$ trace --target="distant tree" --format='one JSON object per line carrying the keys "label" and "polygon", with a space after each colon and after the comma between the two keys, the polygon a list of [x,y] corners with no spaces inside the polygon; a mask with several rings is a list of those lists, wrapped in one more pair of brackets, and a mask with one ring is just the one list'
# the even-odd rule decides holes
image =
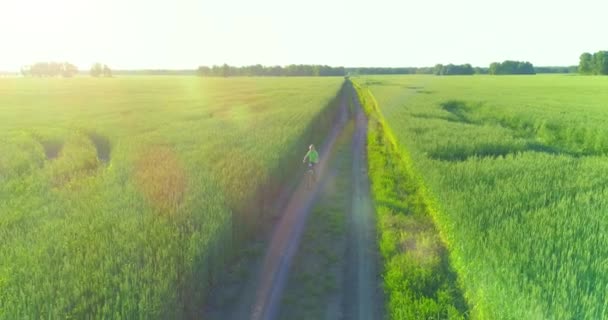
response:
{"label": "distant tree", "polygon": [[267,71],[265,67],[259,64],[252,66],[252,75],[255,76],[265,76],[267,73]]}
{"label": "distant tree", "polygon": [[582,54],[581,55],[579,59],[579,65],[578,69],[579,73],[584,74],[592,74],[594,69],[594,66],[593,55],[587,52],[586,52]]}
{"label": "distant tree", "polygon": [[517,66],[515,68],[515,74],[535,74],[535,70],[533,66],[530,62],[523,62],[519,61],[521,62],[517,62]]}
{"label": "distant tree", "polygon": [[462,73],[467,75],[471,75],[475,74],[475,69],[473,68],[471,64],[465,64],[463,65],[462,66]]}
{"label": "distant tree", "polygon": [[49,69],[48,65],[49,66],[47,62],[39,62],[34,64],[30,67],[30,72],[32,76],[41,77],[50,75],[48,71]]}
{"label": "distant tree", "polygon": [[434,68],[433,73],[436,75],[442,75],[443,69],[444,71],[444,66],[441,64],[436,64]]}
{"label": "distant tree", "polygon": [[500,63],[496,62],[494,62],[490,64],[488,71],[488,73],[493,75],[498,74],[500,66]]}
{"label": "distant tree", "polygon": [[104,64],[103,67],[102,73],[104,77],[112,77],[112,71],[108,66]]}
{"label": "distant tree", "polygon": [[458,65],[450,64],[446,65],[438,64],[434,67],[434,74],[437,75],[471,75],[475,73],[473,67],[469,64]]}
{"label": "distant tree", "polygon": [[411,68],[400,68],[378,67],[364,67],[362,68],[345,68],[345,72],[352,74],[407,74],[411,73]]}
{"label": "distant tree", "polygon": [[608,51],[599,51],[592,54],[586,52],[580,55],[579,62],[578,71],[580,74],[584,74],[591,75],[589,74],[598,75],[608,75]]}
{"label": "distant tree", "polygon": [[62,64],[55,62],[51,62],[49,63],[48,64],[48,72],[47,76],[54,77],[56,77],[62,74]]}
{"label": "distant tree", "polygon": [[321,72],[321,68],[325,68],[322,66],[314,65],[316,66],[312,66],[312,71],[311,69],[312,76],[320,76]]}
{"label": "distant tree", "polygon": [[79,72],[78,71],[77,67],[67,62],[66,62],[62,64],[61,69],[61,75],[64,77],[71,77],[77,74]]}
{"label": "distant tree", "polygon": [[106,64],[96,63],[94,64],[93,64],[90,70],[90,75],[94,77],[99,77],[103,76],[104,77],[112,77],[113,75],[112,70]]}
{"label": "distant tree", "polygon": [[487,74],[489,73],[489,69],[488,68],[476,67],[474,69],[474,73],[477,74]]}
{"label": "distant tree", "polygon": [[574,73],[578,72],[578,66],[546,66],[544,67],[534,67],[535,72],[538,73]]}
{"label": "distant tree", "polygon": [[206,66],[199,66],[197,70],[197,74],[200,76],[210,76],[211,74],[211,68]]}
{"label": "distant tree", "polygon": [[285,75],[288,76],[297,76],[298,74],[298,68],[297,66],[292,64],[293,65],[288,65],[285,69]]}
{"label": "distant tree", "polygon": [[31,74],[30,70],[31,70],[29,66],[22,66],[20,70],[21,75],[25,77],[26,76],[30,76]]}
{"label": "distant tree", "polygon": [[94,77],[99,77],[103,75],[103,65],[100,63],[94,63],[90,70],[90,75]]}
{"label": "distant tree", "polygon": [[227,64],[223,64],[221,67],[221,76],[224,77],[228,77],[230,73],[230,68]]}
{"label": "distant tree", "polygon": [[520,74],[535,74],[534,66],[529,62],[515,61],[511,60],[507,60],[501,63],[495,62],[490,65],[489,69],[489,73],[495,75]]}
{"label": "distant tree", "polygon": [[62,63],[54,62],[37,62],[30,66],[25,66],[21,68],[21,74],[24,76],[49,77],[55,77],[62,76],[67,77],[72,76],[77,73],[77,68],[73,65],[67,62]]}
{"label": "distant tree", "polygon": [[280,76],[284,75],[283,72],[283,68],[280,66],[272,66],[271,68],[270,66],[269,75],[272,76]]}
{"label": "distant tree", "polygon": [[594,74],[601,75],[608,75],[608,51],[599,51],[593,54],[593,58]]}
{"label": "distant tree", "polygon": [[416,69],[412,72],[415,74],[433,74],[433,68],[429,67],[424,67],[420,68],[414,68]]}
{"label": "distant tree", "polygon": [[296,65],[294,64],[283,67],[279,66],[265,67],[261,65],[253,65],[240,67],[236,67],[225,64],[221,66],[215,65],[211,67],[203,66],[198,67],[196,73],[201,76],[214,77],[254,76],[344,76],[347,72],[344,67],[332,67],[324,65]]}
{"label": "distant tree", "polygon": [[342,76],[346,75],[346,69],[343,67],[342,66],[334,68],[334,73],[333,71],[332,75],[337,76]]}

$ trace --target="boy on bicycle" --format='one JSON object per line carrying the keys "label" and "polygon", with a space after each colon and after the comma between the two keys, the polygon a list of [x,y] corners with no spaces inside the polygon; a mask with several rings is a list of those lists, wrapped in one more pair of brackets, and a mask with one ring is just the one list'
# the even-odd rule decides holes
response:
{"label": "boy on bicycle", "polygon": [[305,163],[308,157],[308,165],[309,169],[314,170],[315,165],[318,163],[319,159],[319,155],[315,148],[313,144],[309,145],[309,150],[306,154],[303,160],[303,163]]}

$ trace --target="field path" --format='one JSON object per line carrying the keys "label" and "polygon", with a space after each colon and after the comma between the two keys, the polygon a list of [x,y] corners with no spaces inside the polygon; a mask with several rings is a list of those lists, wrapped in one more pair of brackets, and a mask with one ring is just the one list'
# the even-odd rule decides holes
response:
{"label": "field path", "polygon": [[[335,184],[338,164],[335,158],[336,150],[347,150],[343,156],[349,164],[346,170],[340,171],[341,176],[350,184],[350,188],[336,189],[338,199],[344,199],[341,209],[345,217],[343,243],[337,258],[337,269],[332,272],[338,272],[336,286],[337,290],[330,298],[318,300],[317,307],[326,311],[324,318],[331,319],[381,319],[383,314],[382,291],[378,284],[382,282],[378,273],[378,255],[374,213],[371,199],[366,157],[367,119],[353,90],[345,90],[340,103],[338,115],[320,151],[321,158],[317,168],[317,174],[320,179],[312,190],[307,190],[304,179],[293,189],[293,193],[285,193],[277,201],[279,208],[283,208],[279,220],[272,230],[263,259],[251,266],[252,271],[247,281],[240,286],[237,299],[232,303],[226,304],[214,313],[206,314],[209,319],[242,319],[263,320],[281,318],[299,317],[290,308],[282,303],[283,294],[290,278],[290,270],[297,254],[302,248],[300,244],[312,209],[319,205],[320,195],[327,196],[326,186]],[[304,286],[295,286],[295,296],[310,297]],[[314,274],[316,284],[322,286],[326,285],[324,275]],[[333,245],[321,241],[321,246]],[[349,148],[343,149],[344,144],[350,144]],[[294,288],[290,287],[290,294],[294,294]],[[306,242],[308,248],[313,244]]]}
{"label": "field path", "polygon": [[367,173],[367,118],[355,93],[351,96],[355,109],[355,132],[353,138],[353,188],[349,248],[346,269],[346,280],[344,306],[344,315],[346,319],[381,319],[383,314],[382,291],[379,285],[380,281],[378,270],[379,258],[376,241],[376,221],[370,192],[369,177]]}
{"label": "field path", "polygon": [[352,143],[353,171],[353,190],[350,220],[350,237],[345,270],[346,278],[343,303],[344,319],[379,319],[383,313],[382,292],[378,284],[381,283],[378,272],[379,257],[377,247],[375,216],[370,191],[370,185],[367,170],[367,159],[366,146],[368,121],[355,94],[351,96],[355,109],[355,130]]}
{"label": "field path", "polygon": [[280,220],[275,228],[258,277],[253,280],[257,282],[255,297],[251,309],[249,319],[255,320],[268,319],[274,319],[277,313],[280,300],[294,255],[297,250],[308,214],[316,199],[327,174],[328,160],[324,155],[329,155],[349,118],[346,93],[342,97],[337,119],[320,152],[321,158],[317,168],[317,176],[322,178],[313,190],[307,190],[304,179],[300,182],[286,206]]}

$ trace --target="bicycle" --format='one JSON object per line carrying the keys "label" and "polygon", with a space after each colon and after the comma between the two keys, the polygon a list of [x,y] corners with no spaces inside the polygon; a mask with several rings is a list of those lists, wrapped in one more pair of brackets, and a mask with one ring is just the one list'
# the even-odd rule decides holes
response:
{"label": "bicycle", "polygon": [[315,178],[314,166],[318,163],[319,158],[319,154],[318,153],[315,149],[313,144],[311,144],[308,151],[304,157],[303,162],[304,163],[308,163],[308,170],[306,176],[306,185],[307,189],[311,189],[314,182]]}
{"label": "bicycle", "polygon": [[316,179],[315,178],[314,164],[309,162],[308,165],[308,169],[306,173],[306,187],[308,190],[312,189],[312,187]]}

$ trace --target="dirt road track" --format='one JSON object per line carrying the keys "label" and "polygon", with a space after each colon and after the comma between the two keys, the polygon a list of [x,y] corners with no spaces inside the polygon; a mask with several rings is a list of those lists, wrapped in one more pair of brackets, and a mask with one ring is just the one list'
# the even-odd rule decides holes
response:
{"label": "dirt road track", "polygon": [[[320,189],[319,184],[311,190],[306,190],[304,179],[298,186],[288,203],[280,220],[275,229],[260,272],[254,301],[249,318],[253,320],[274,319],[278,310],[278,305],[294,254],[297,250],[306,219]],[[341,101],[339,115],[323,147],[320,151],[321,158],[317,168],[317,176],[321,178],[318,184],[324,183],[328,164],[328,157],[323,156],[331,153],[338,136],[343,129],[348,119],[347,97],[345,93]]]}
{"label": "dirt road track", "polygon": [[[312,190],[307,190],[304,179],[298,184],[293,193],[286,202],[280,219],[274,228],[263,260],[256,268],[255,273],[243,287],[240,297],[230,310],[222,310],[210,318],[227,319],[244,319],[261,320],[274,319],[278,316],[279,306],[294,256],[297,252],[309,213],[328,179],[330,155],[346,125],[354,117],[355,130],[352,139],[352,179],[353,185],[352,204],[348,220],[348,242],[342,265],[344,283],[338,308],[334,314],[344,319],[382,319],[382,293],[377,284],[381,282],[378,276],[378,257],[376,240],[374,212],[370,196],[369,179],[367,173],[366,142],[367,136],[367,119],[353,90],[345,90],[340,103],[338,116],[320,151],[321,158],[317,168],[317,176],[321,178]],[[350,114],[350,102],[354,108],[354,115]]]}
{"label": "dirt road track", "polygon": [[382,291],[378,284],[381,283],[378,272],[378,265],[379,259],[377,247],[375,216],[370,191],[370,185],[367,169],[366,143],[367,139],[367,119],[354,92],[352,97],[355,108],[355,130],[352,143],[353,161],[353,189],[349,247],[345,271],[347,282],[345,286],[345,294],[343,310],[345,319],[381,319],[383,307],[382,300]]}

